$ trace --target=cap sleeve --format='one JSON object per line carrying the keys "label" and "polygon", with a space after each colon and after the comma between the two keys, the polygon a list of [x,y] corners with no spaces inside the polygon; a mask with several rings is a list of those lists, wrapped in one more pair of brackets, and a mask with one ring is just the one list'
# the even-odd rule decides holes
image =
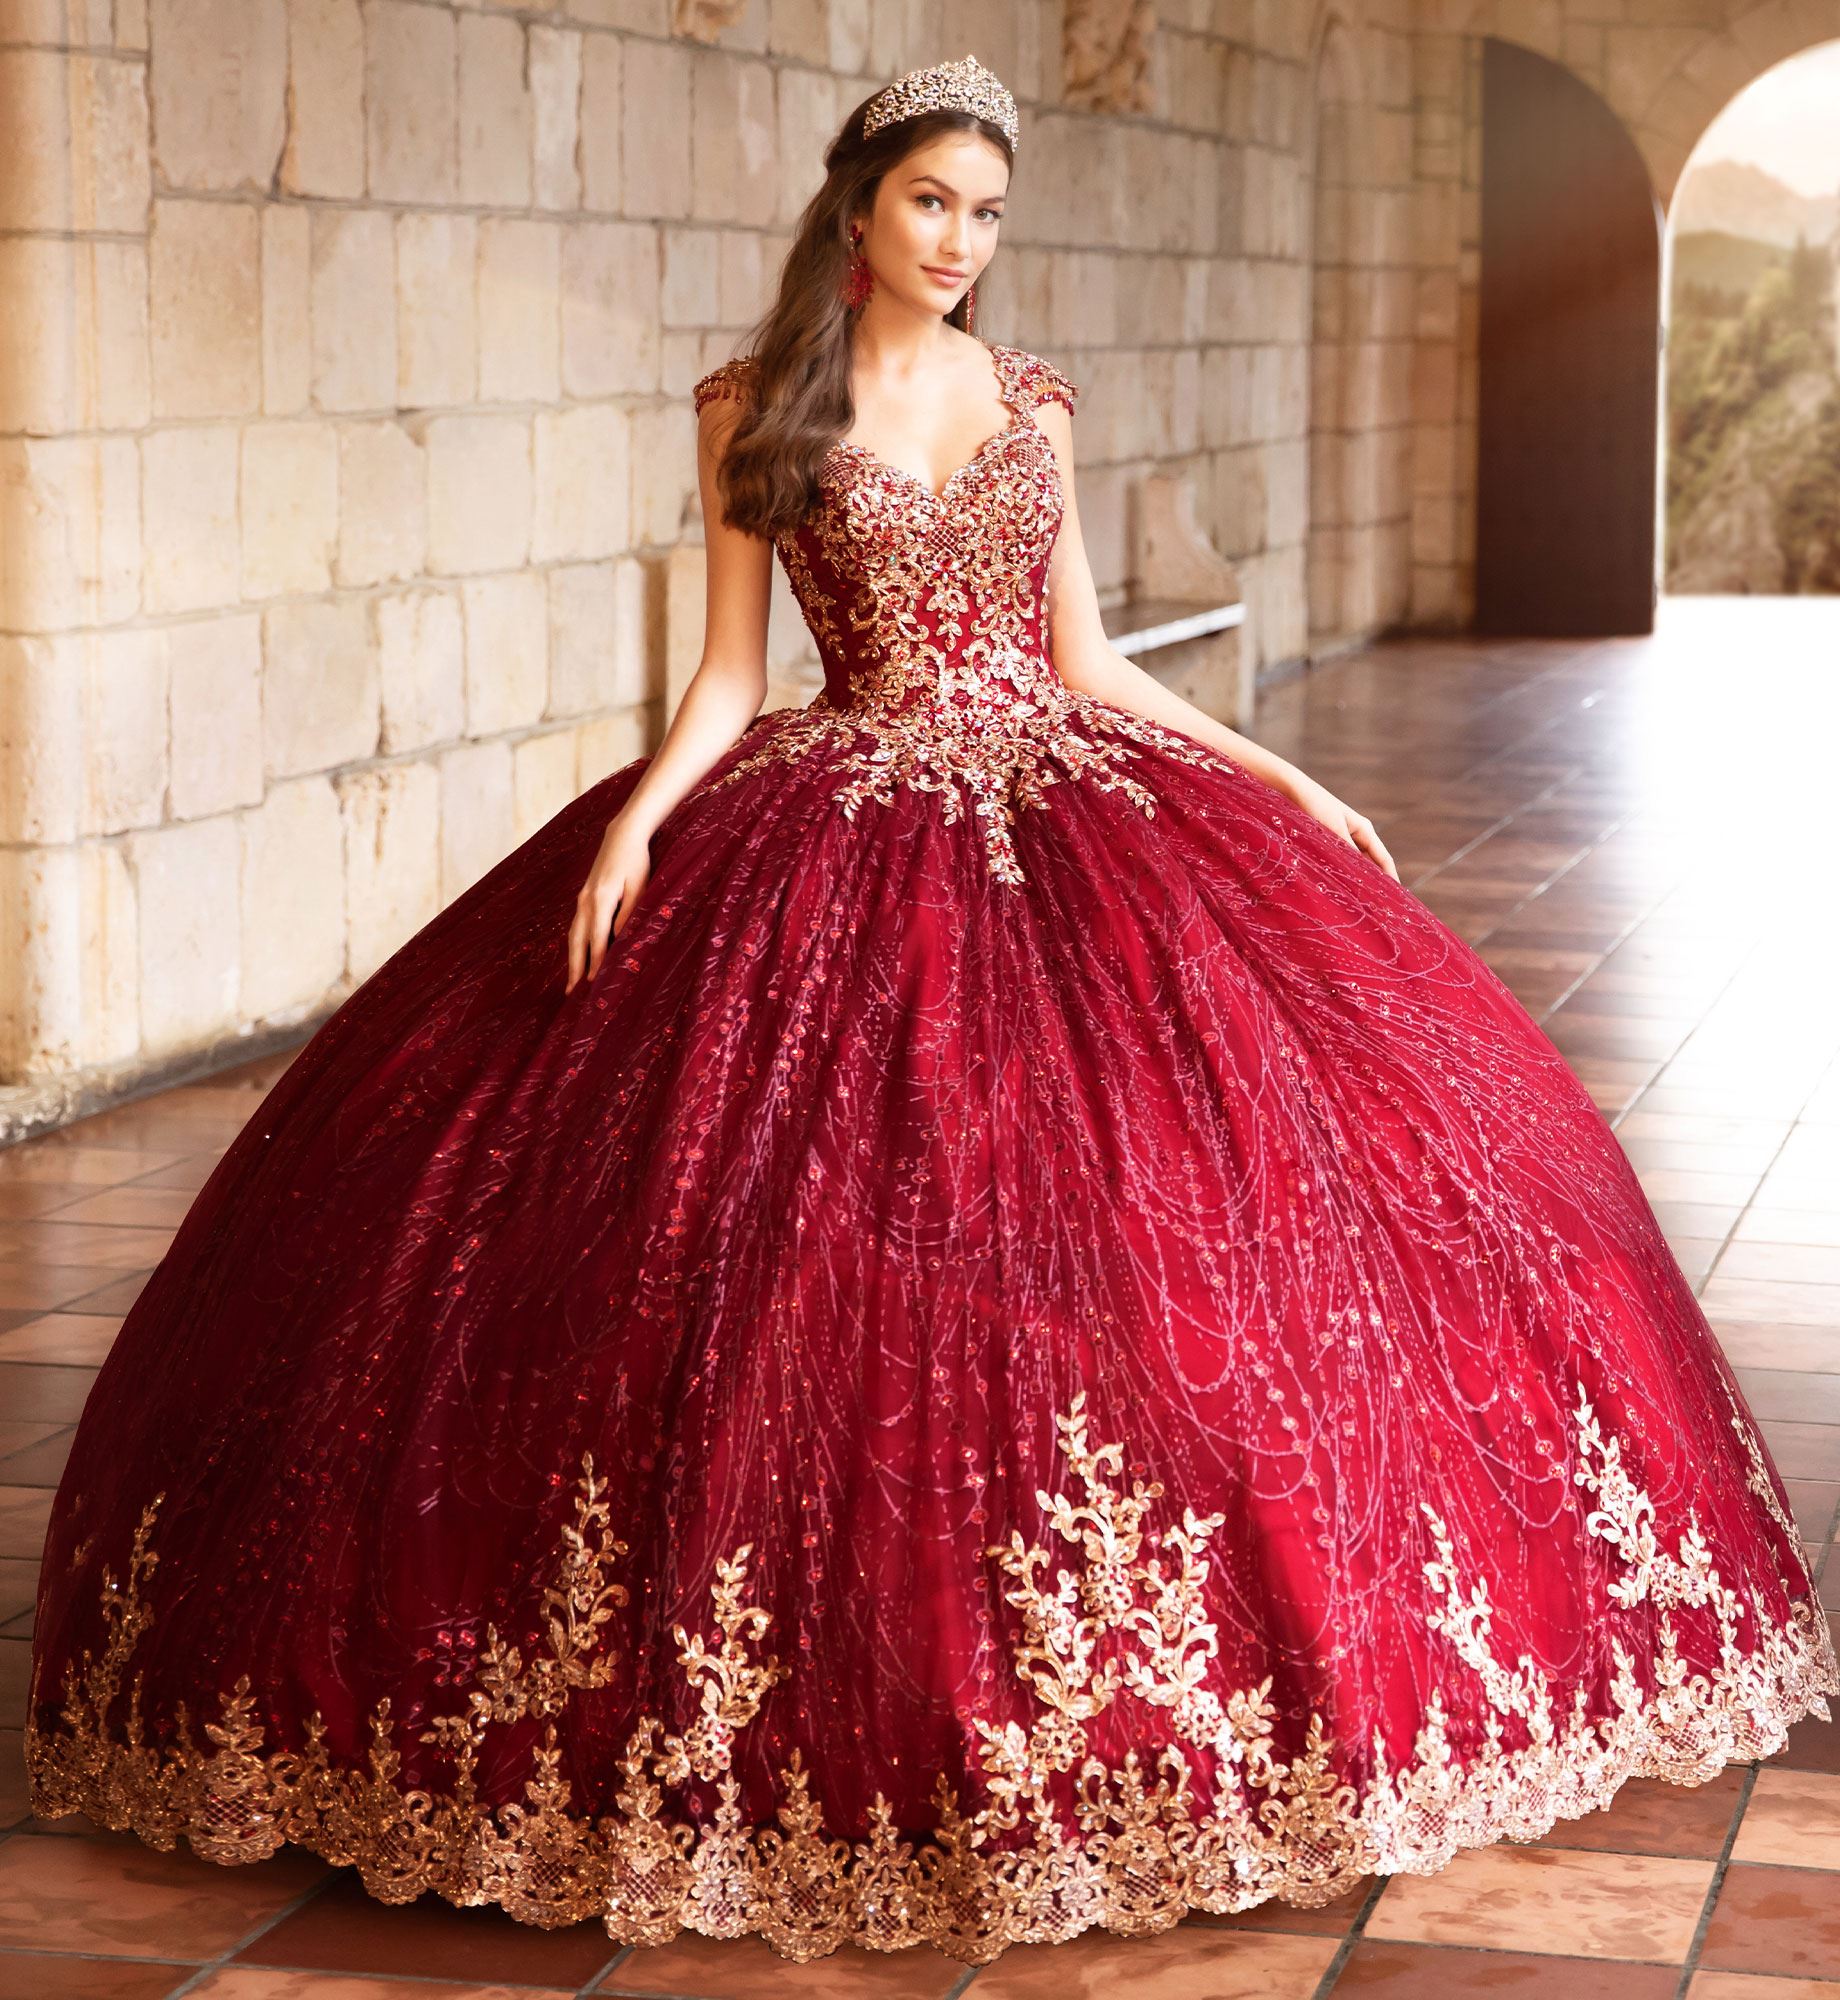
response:
{"label": "cap sleeve", "polygon": [[1063,403],[1070,413],[1074,410],[1079,387],[1072,379],[1053,364],[1038,356],[1029,355],[1024,380],[1030,407],[1057,400]]}
{"label": "cap sleeve", "polygon": [[692,391],[695,415],[700,416],[707,404],[718,399],[729,398],[739,401],[746,399],[751,383],[751,361],[746,357],[737,357],[723,363],[703,376],[695,384]]}

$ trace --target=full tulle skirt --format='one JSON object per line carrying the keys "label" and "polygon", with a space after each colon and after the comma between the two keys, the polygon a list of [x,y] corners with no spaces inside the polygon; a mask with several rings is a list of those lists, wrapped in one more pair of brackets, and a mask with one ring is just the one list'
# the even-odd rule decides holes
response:
{"label": "full tulle skirt", "polygon": [[[1460,1847],[1536,1835],[1645,1774],[1689,1784],[1774,1749],[1840,1682],[1779,1473],[1611,1129],[1551,1043],[1481,959],[1384,871],[1229,759],[1187,761],[1148,743],[1128,761],[1156,803],[1074,776],[1010,815],[1022,881],[992,875],[983,816],[913,787],[841,808],[842,748],[777,759],[691,791],[657,831],[650,884],[595,979],[565,993],[569,919],[603,832],[648,760],[590,788],[403,946],[306,1043],[220,1162],[122,1328],[85,1409],[54,1511],[38,1607],[28,1753],[35,1804],[238,1862],[299,1841],[396,1901],[430,1891],[546,1925],[600,1918],[616,1938],[757,1932],[788,1956],[927,1941],[975,1963],[1017,1940],[1160,1928],[1187,1910],[1327,1902],[1365,1873],[1436,1870]],[[762,716],[711,781],[790,722]]]}

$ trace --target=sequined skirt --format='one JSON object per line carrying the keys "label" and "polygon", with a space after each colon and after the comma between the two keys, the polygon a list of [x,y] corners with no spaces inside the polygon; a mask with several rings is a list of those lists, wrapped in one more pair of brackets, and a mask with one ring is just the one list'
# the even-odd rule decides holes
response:
{"label": "sequined skirt", "polygon": [[757,1934],[788,1956],[927,1941],[974,1963],[1018,1940],[1161,1928],[1189,1910],[1326,1902],[1368,1872],[1437,1869],[1461,1846],[1536,1835],[1645,1774],[1691,1783],[1772,1749],[1840,1683],[1779,1474],[1611,1130],[1554,1048],[1493,973],[1407,890],[1248,773],[1185,739],[1088,714],[1068,727],[1125,753],[1039,756],[1032,784],[862,783],[879,746],[831,718],[765,718],[658,829],[650,885],[595,981],[563,992],[573,898],[643,759],[586,792],[405,945],[308,1042],[217,1167],[124,1326],[85,1410],[54,1512],[38,1609],[28,1754],[35,1803],[235,1862],[299,1841],[396,1901],[430,1891],[546,1925],[600,1919],[616,1938]]}

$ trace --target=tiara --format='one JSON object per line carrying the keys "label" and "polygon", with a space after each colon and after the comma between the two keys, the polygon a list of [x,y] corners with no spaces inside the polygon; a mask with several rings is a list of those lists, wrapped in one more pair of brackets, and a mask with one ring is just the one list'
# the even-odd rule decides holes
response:
{"label": "tiara", "polygon": [[861,129],[865,139],[886,124],[939,109],[962,109],[1003,129],[1013,150],[1019,142],[1019,125],[1014,99],[998,78],[969,54],[962,61],[915,69],[894,80],[872,99]]}

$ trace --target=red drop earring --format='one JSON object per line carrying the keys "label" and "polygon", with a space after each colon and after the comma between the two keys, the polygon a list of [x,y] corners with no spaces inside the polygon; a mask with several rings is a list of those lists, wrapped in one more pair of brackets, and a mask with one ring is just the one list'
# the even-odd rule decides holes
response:
{"label": "red drop earring", "polygon": [[965,295],[965,330],[969,333],[975,330],[975,303],[976,287],[974,282]]}
{"label": "red drop earring", "polygon": [[842,289],[843,302],[849,310],[858,311],[865,305],[873,289],[873,274],[861,249],[861,231],[859,226],[853,224],[850,233],[852,247]]}

